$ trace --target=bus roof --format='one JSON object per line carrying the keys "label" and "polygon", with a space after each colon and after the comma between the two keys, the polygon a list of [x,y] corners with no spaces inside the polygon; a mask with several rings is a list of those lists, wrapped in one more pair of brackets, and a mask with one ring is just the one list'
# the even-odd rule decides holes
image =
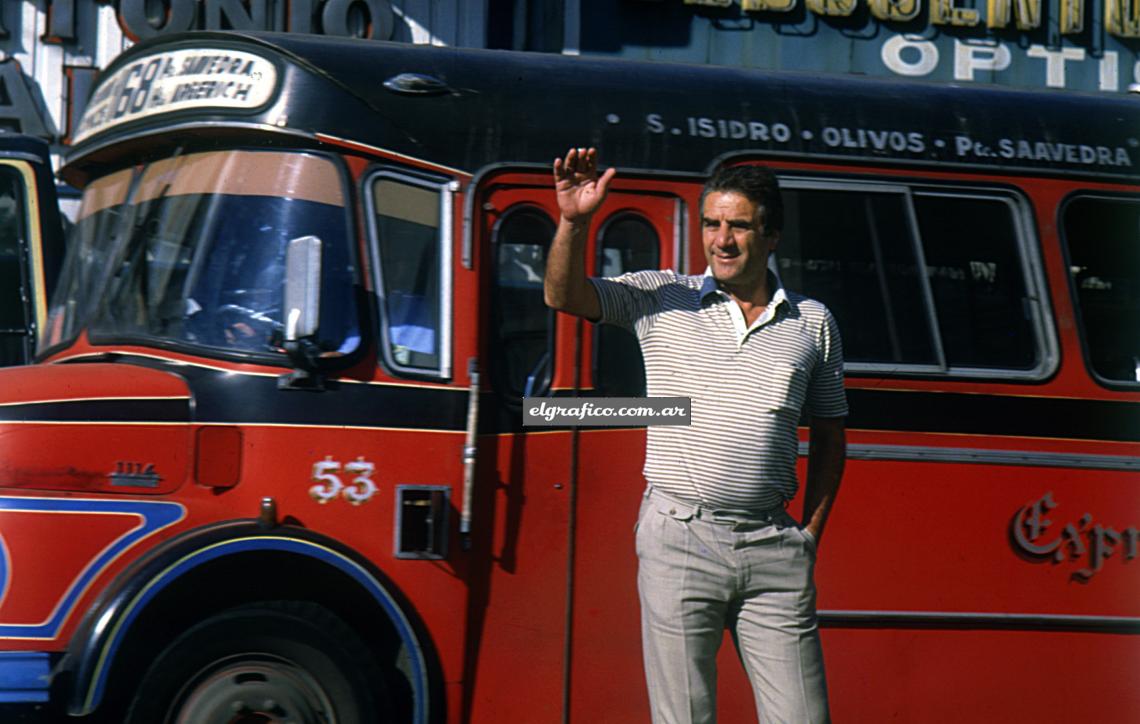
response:
{"label": "bus roof", "polygon": [[121,55],[101,76],[79,126],[64,174],[74,183],[111,154],[114,145],[146,139],[146,147],[155,149],[159,132],[173,145],[196,135],[230,133],[288,134],[314,142],[335,138],[390,151],[470,174],[500,163],[547,163],[569,146],[598,146],[603,163],[629,170],[705,173],[719,161],[736,155],[809,157],[920,165],[934,164],[1137,180],[1140,163],[1140,98],[1123,95],[1021,90],[991,86],[943,84],[532,53],[445,48],[296,34],[195,32],[143,42]]}

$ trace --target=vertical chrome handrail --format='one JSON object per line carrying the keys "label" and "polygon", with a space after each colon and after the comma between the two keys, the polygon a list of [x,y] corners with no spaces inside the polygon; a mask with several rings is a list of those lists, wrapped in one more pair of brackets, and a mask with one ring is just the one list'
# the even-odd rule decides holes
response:
{"label": "vertical chrome handrail", "polygon": [[477,358],[471,357],[468,361],[468,372],[470,377],[466,433],[462,456],[463,466],[463,496],[460,521],[461,548],[468,551],[471,546],[472,501],[477,457],[477,437],[480,384],[480,374],[478,370]]}

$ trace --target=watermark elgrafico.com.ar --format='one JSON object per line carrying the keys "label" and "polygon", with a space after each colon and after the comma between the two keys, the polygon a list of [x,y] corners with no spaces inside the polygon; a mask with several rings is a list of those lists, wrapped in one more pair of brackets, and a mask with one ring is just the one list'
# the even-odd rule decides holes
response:
{"label": "watermark elgrafico.com.ar", "polygon": [[648,398],[625,397],[556,398],[523,398],[523,426],[559,426],[631,427],[653,425],[689,425],[691,421],[691,399],[682,397],[664,397]]}

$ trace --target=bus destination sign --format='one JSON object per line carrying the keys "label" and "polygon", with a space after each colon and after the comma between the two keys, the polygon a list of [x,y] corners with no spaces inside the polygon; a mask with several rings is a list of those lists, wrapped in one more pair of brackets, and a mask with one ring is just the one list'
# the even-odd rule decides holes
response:
{"label": "bus destination sign", "polygon": [[79,124],[74,141],[80,142],[95,134],[134,120],[191,108],[252,109],[262,106],[271,98],[277,85],[277,69],[270,60],[252,53],[216,48],[196,48],[169,51],[146,56],[122,67],[104,78],[95,90]]}

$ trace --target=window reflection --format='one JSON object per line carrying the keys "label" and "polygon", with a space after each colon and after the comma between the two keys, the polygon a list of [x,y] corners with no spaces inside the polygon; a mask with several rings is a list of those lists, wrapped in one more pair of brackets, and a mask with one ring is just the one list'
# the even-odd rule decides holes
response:
{"label": "window reflection", "polygon": [[1134,198],[1085,196],[1073,199],[1062,209],[1063,234],[1069,257],[1072,283],[1077,299],[1083,336],[1089,362],[1096,375],[1108,381],[1140,383],[1140,200]]}
{"label": "window reflection", "polygon": [[1035,332],[1035,310],[1027,293],[1026,268],[1014,201],[1000,194],[986,195],[970,190],[863,188],[856,185],[828,187],[824,182],[784,186],[786,224],[776,256],[784,285],[826,303],[836,318],[843,336],[846,363],[890,370],[974,375],[999,371],[1010,376],[1033,376],[1040,373],[1043,343]]}
{"label": "window reflection", "polygon": [[1017,234],[1009,205],[1002,200],[919,194],[914,199],[939,326],[947,362],[952,366],[1021,369],[1031,368],[1036,363],[1036,351],[1027,307],[1024,274],[1016,245]]}
{"label": "window reflection", "polygon": [[229,151],[194,154],[158,161],[136,172],[124,171],[94,182],[85,191],[49,323],[51,342],[69,339],[86,323],[94,340],[126,340],[206,347],[225,352],[276,353],[280,346],[286,246],[291,239],[312,234],[322,240],[322,271],[318,345],[326,354],[346,354],[358,348],[360,340],[355,291],[356,283],[340,174],[329,159],[301,153]]}
{"label": "window reflection", "polygon": [[25,201],[19,173],[11,167],[0,167],[0,366],[25,363],[30,358],[31,344],[29,325],[29,311],[25,301],[30,293],[27,276],[24,218]]}
{"label": "window reflection", "polygon": [[373,197],[382,284],[388,360],[398,366],[434,370],[439,369],[441,360],[440,339],[441,327],[440,296],[441,292],[440,247],[441,194],[439,189],[381,176],[373,185]]}
{"label": "window reflection", "polygon": [[553,326],[554,314],[545,304],[543,297],[543,283],[547,251],[555,233],[554,223],[544,212],[534,207],[522,207],[506,213],[494,233],[495,269],[493,314],[495,342],[493,346],[493,372],[498,388],[513,397],[543,393],[548,389],[552,374]]}
{"label": "window reflection", "polygon": [[912,237],[907,223],[906,198],[900,194],[822,190],[785,191],[785,228],[776,252],[781,279],[788,288],[824,302],[837,319],[842,335],[846,362],[881,362],[934,365],[938,362],[922,300],[923,294]]}

